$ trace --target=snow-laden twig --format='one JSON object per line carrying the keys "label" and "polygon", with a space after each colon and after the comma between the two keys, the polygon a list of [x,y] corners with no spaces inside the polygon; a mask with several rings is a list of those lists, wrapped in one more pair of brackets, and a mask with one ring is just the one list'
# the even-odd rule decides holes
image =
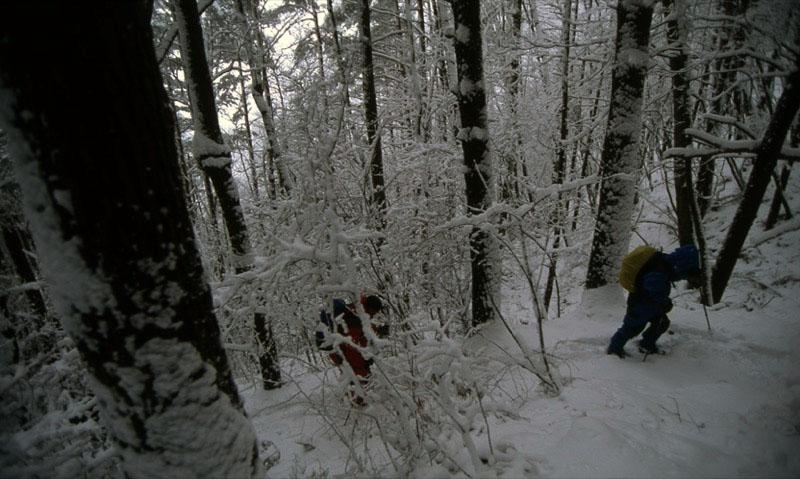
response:
{"label": "snow-laden twig", "polygon": [[559,391],[559,387],[558,382],[554,379],[552,369],[549,364],[544,349],[542,349],[541,354],[544,372],[540,372],[542,368],[535,364],[534,353],[525,340],[514,332],[510,327],[504,316],[496,305],[493,300],[492,302],[498,317],[502,323],[522,352],[524,356],[528,361],[531,367],[529,371],[535,375],[547,388],[550,393],[557,395]]}

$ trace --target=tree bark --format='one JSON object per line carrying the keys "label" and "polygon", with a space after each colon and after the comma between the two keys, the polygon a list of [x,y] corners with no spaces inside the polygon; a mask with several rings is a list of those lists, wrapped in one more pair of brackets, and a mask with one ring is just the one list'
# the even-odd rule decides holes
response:
{"label": "tree bark", "polygon": [[[24,192],[25,208],[54,306],[83,359],[105,426],[121,457],[123,470],[130,477],[255,477],[260,475],[255,434],[245,415],[222,346],[182,190],[169,106],[157,65],[144,2],[66,3],[40,4],[21,2],[7,5],[0,20],[0,93],[0,125],[8,133],[17,176]],[[30,25],[37,25],[40,41],[30,42]]]}
{"label": "tree bark", "polygon": [[[175,9],[181,41],[181,48],[187,80],[187,88],[192,99],[194,128],[193,148],[195,157],[212,182],[222,211],[234,255],[235,272],[239,274],[249,269],[250,239],[240,202],[236,185],[231,172],[231,153],[229,147],[225,144],[219,124],[213,87],[206,57],[202,30],[195,0],[175,0]],[[262,370],[265,389],[272,389],[280,385],[271,379],[275,371],[279,373],[277,353],[274,357],[258,355],[259,365],[270,364],[268,368]],[[254,326],[258,335],[274,340],[273,336],[265,331],[258,331],[258,326],[265,323],[254,316]],[[262,353],[276,351],[275,345],[263,349]]]}
{"label": "tree bark", "polygon": [[327,0],[326,2],[329,20],[331,24],[331,28],[334,46],[334,51],[341,84],[342,86],[342,91],[345,106],[349,107],[351,103],[349,93],[349,82],[347,72],[347,68],[344,61],[338,32],[338,27],[332,2],[332,0]]}
{"label": "tree bark", "polygon": [[[458,80],[457,93],[461,125],[458,138],[461,142],[464,157],[466,194],[468,211],[471,215],[483,213],[492,203],[494,194],[493,175],[489,145],[489,135],[487,127],[487,106],[483,68],[483,52],[479,0],[463,0],[451,3],[455,23],[454,38]],[[496,245],[489,232],[476,225],[470,234],[470,251],[472,282],[472,322],[474,326],[493,320],[497,316],[493,306],[500,304],[497,289],[499,282],[499,264],[496,258]]]}
{"label": "tree bark", "polygon": [[783,91],[758,148],[758,152],[743,195],[723,244],[719,252],[712,276],[712,298],[715,303],[720,301],[729,281],[750,229],[757,216],[758,210],[770,181],[786,136],[800,105],[800,57],[795,62],[794,69],[785,80]]}
{"label": "tree bark", "polygon": [[[691,124],[689,99],[688,94],[689,86],[686,72],[688,61],[685,40],[685,0],[663,0],[668,20],[666,25],[667,37],[671,47],[669,62],[671,72],[672,86],[673,133],[672,144],[673,148],[686,148],[690,143],[684,132]],[[674,183],[677,224],[679,244],[683,245],[693,243],[691,209],[691,202],[693,201],[691,160],[687,158],[674,158]]]}
{"label": "tree bark", "polygon": [[586,281],[586,289],[597,288],[616,281],[621,259],[627,251],[632,232],[631,219],[636,188],[637,169],[640,163],[638,148],[642,121],[641,117],[644,85],[649,58],[648,47],[653,9],[651,2],[644,0],[619,2],[617,9],[617,27],[614,68],[612,74],[611,97],[608,122],[601,158],[601,174],[602,180],[598,210]]}
{"label": "tree bark", "polygon": [[385,188],[381,136],[379,132],[377,101],[376,95],[370,20],[370,11],[369,0],[360,0],[359,5],[359,25],[362,60],[362,82],[364,98],[364,111],[368,144],[371,151],[369,169],[371,182],[370,201],[377,230],[384,230],[386,226],[386,218],[387,202]]}
{"label": "tree bark", "polygon": [[181,51],[184,67],[188,92],[191,99],[194,129],[193,152],[196,160],[211,181],[221,209],[230,240],[237,272],[245,270],[245,258],[250,252],[249,239],[236,185],[231,172],[231,150],[225,143],[219,124],[214,91],[205,51],[203,35],[196,0],[174,0],[174,6],[181,44]]}
{"label": "tree bark", "polygon": [[277,185],[280,191],[287,195],[291,193],[293,186],[292,178],[284,159],[277,138],[274,116],[274,110],[267,71],[267,60],[266,41],[259,27],[260,22],[258,16],[256,6],[248,0],[236,0],[235,5],[241,21],[246,44],[244,50],[246,54],[251,76],[251,92],[263,122],[267,141],[267,158],[270,169],[274,168],[277,175]]}
{"label": "tree bark", "polygon": [[[572,6],[572,0],[564,0],[562,11],[562,34],[561,39],[563,47],[561,62],[561,104],[559,113],[560,135],[556,150],[556,159],[553,172],[553,184],[563,184],[566,174],[567,156],[566,147],[569,134],[568,124],[569,98],[569,77],[570,33]],[[560,246],[564,229],[563,225],[566,214],[562,205],[562,196],[559,192],[557,196],[557,201],[553,215],[553,231],[554,237],[543,301],[545,312],[548,310],[554,288],[556,277],[558,253],[557,251]]]}

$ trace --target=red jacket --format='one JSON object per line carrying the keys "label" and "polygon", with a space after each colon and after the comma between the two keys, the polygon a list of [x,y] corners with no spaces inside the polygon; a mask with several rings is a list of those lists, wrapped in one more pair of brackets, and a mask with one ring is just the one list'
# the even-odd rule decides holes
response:
{"label": "red jacket", "polygon": [[[343,355],[353,370],[356,375],[365,378],[369,376],[372,360],[365,359],[359,350],[355,347],[346,343],[341,343],[339,347],[341,354],[337,353],[331,353],[330,356],[335,365],[341,365]],[[355,312],[353,305],[348,305],[347,310],[342,316],[348,329],[341,335],[348,337],[355,344],[363,348],[368,345],[368,340],[364,334],[361,320]],[[377,331],[373,324],[373,331]]]}

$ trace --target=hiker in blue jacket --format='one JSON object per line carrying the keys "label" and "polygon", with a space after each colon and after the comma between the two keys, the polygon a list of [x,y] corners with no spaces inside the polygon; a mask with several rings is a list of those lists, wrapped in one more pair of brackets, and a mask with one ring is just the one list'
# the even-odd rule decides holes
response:
{"label": "hiker in blue jacket", "polygon": [[672,302],[670,298],[671,282],[688,279],[699,272],[699,255],[695,245],[689,244],[680,247],[668,255],[656,250],[636,274],[634,291],[628,294],[626,314],[622,325],[613,336],[607,350],[607,354],[614,354],[621,358],[628,356],[624,349],[626,343],[644,331],[638,345],[641,352],[649,354],[661,352],[656,345],[658,338],[669,329],[670,322],[666,315],[672,308]]}

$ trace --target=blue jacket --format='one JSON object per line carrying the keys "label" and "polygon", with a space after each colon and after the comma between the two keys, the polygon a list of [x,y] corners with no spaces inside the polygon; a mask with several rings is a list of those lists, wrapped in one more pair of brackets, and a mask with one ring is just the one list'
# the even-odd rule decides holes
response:
{"label": "blue jacket", "polygon": [[697,248],[692,244],[680,247],[670,254],[658,252],[644,265],[637,276],[635,292],[629,294],[627,303],[626,320],[641,324],[649,322],[668,313],[672,308],[672,302],[670,298],[671,282],[688,279],[690,275],[699,270],[699,257]]}

